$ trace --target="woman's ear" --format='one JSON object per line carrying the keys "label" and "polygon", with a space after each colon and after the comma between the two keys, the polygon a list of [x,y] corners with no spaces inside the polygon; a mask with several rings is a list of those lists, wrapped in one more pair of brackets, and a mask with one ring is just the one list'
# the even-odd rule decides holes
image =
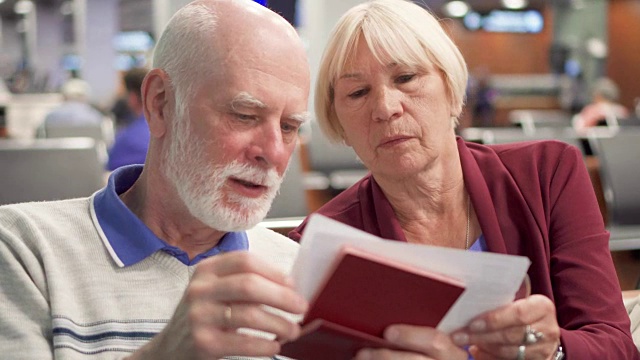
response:
{"label": "woman's ear", "polygon": [[169,121],[167,109],[170,101],[173,97],[173,94],[168,75],[162,69],[152,69],[146,76],[143,82],[141,89],[144,115],[148,124],[151,136],[156,138],[161,137],[166,133]]}
{"label": "woman's ear", "polygon": [[452,104],[451,107],[451,117],[459,118],[462,113],[463,109],[462,110],[463,106],[462,102],[457,104]]}
{"label": "woman's ear", "polygon": [[350,141],[349,141],[347,136],[345,132],[343,130],[342,133],[342,139],[345,145],[349,146],[350,148],[351,146]]}

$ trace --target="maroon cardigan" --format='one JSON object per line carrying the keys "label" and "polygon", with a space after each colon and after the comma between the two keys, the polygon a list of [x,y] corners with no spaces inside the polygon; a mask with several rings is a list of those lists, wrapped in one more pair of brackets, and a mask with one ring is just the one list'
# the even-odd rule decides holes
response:
{"label": "maroon cardigan", "polygon": [[[581,359],[640,359],[639,354],[631,338],[629,318],[622,302],[621,292],[609,250],[609,235],[605,228],[593,188],[580,152],[576,148],[557,141],[530,142],[489,146],[465,142],[457,137],[457,142],[466,186],[490,252],[528,256],[532,263],[528,272],[532,283],[532,293],[543,294],[555,303],[566,360]],[[367,176],[324,205],[316,212],[384,238],[407,241],[390,204],[371,175]],[[307,220],[289,234],[292,239],[299,241]]]}

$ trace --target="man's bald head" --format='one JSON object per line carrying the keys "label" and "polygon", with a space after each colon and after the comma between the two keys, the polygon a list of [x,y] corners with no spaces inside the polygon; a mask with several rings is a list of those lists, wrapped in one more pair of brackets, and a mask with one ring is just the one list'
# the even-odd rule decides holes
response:
{"label": "man's bald head", "polygon": [[263,29],[257,26],[268,26],[276,28],[280,31],[288,32],[291,37],[297,37],[295,29],[282,17],[265,7],[253,1],[247,0],[197,0],[192,3],[193,5],[201,4],[224,16],[220,17],[220,21],[225,23],[224,30],[228,30],[232,34],[237,34],[243,30],[254,32],[258,29]]}
{"label": "man's bald head", "polygon": [[196,0],[181,8],[171,19],[162,34],[155,49],[153,67],[162,69],[169,75],[176,94],[176,103],[180,106],[185,106],[189,95],[202,79],[207,78],[216,72],[225,72],[225,61],[231,58],[240,58],[253,54],[263,57],[265,61],[270,61],[271,55],[277,55],[277,51],[284,51],[295,59],[303,60],[305,71],[309,71],[303,46],[295,30],[284,18],[270,10],[250,0]]}

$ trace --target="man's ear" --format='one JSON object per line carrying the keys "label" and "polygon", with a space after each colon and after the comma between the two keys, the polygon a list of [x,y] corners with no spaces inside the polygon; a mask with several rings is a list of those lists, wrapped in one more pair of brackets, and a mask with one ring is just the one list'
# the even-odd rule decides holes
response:
{"label": "man's ear", "polygon": [[168,122],[172,119],[168,119],[169,114],[167,111],[169,103],[173,96],[168,75],[162,69],[153,69],[149,71],[144,80],[141,89],[144,115],[148,123],[151,136],[158,138],[163,136],[167,130]]}

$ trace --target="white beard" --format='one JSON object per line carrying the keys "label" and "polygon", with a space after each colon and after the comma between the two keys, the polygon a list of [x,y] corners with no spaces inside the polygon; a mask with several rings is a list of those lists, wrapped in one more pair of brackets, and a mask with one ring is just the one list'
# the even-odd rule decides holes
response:
{"label": "white beard", "polygon": [[[268,170],[235,161],[225,165],[213,166],[203,156],[205,147],[190,133],[188,116],[184,115],[182,119],[178,118],[174,119],[172,138],[169,148],[165,153],[165,161],[166,165],[165,174],[174,185],[182,201],[193,216],[211,228],[222,231],[238,231],[250,229],[257,224],[267,215],[273,200],[277,194],[283,179],[274,168]],[[258,198],[249,198],[225,189],[225,185],[230,177],[267,187],[268,191]]]}

